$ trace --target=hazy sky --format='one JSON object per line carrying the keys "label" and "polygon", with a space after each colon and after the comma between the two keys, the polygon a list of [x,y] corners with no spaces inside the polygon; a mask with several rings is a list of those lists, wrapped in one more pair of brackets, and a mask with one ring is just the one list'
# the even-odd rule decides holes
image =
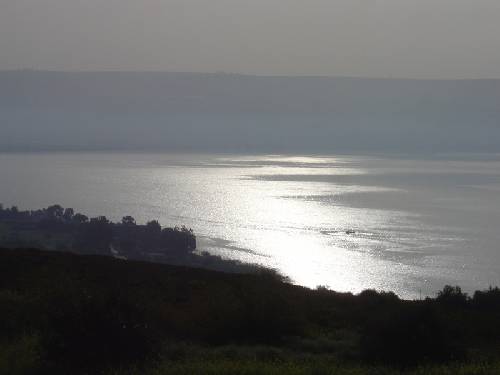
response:
{"label": "hazy sky", "polygon": [[218,71],[255,74],[318,75],[437,78],[500,78],[500,0],[0,0],[0,69],[105,70],[155,70],[211,72]]}

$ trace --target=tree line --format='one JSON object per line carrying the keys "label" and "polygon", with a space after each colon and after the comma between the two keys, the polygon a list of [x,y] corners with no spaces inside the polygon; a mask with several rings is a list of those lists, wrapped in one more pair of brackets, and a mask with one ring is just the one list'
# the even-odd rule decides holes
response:
{"label": "tree line", "polygon": [[[184,226],[171,228],[167,227],[163,228],[157,220],[152,220],[140,226],[132,216],[124,216],[120,222],[113,222],[104,216],[90,217],[76,212],[71,208],[65,208],[57,204],[42,209],[21,211],[15,206],[6,209],[0,203],[0,223],[4,224],[8,229],[9,238],[36,238],[40,245],[47,245],[52,242],[58,243],[59,250],[70,250],[81,253],[93,253],[109,255],[114,253],[129,257],[137,257],[142,254],[153,253],[163,253],[176,254],[189,253],[196,249],[196,238],[192,230]],[[16,241],[12,244],[17,246]]]}

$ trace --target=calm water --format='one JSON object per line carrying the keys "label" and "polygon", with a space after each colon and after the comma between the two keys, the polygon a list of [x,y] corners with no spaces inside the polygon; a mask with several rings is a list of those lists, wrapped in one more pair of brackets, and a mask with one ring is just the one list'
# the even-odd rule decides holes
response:
{"label": "calm water", "polygon": [[500,156],[447,158],[439,160],[416,160],[374,157],[333,156],[321,157],[136,154],[104,153],[100,154],[50,153],[44,154],[0,154],[0,202],[26,209],[40,208],[57,202],[90,215],[105,215],[115,220],[130,213],[140,222],[156,218],[164,225],[187,225],[194,229],[199,239],[199,249],[229,257],[277,268],[297,283],[311,287],[324,285],[336,290],[358,292],[367,288],[393,291],[406,298],[432,295],[446,284],[459,284],[468,291],[500,284]]}

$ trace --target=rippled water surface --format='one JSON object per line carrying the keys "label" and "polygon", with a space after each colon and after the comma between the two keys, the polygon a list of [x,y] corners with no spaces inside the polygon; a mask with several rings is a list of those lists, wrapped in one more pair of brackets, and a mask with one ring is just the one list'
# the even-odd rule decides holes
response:
{"label": "rippled water surface", "polygon": [[279,269],[296,283],[312,287],[324,285],[336,290],[357,292],[367,288],[391,290],[406,298],[432,295],[445,284],[460,284],[468,291],[500,284],[500,159],[497,155],[465,156],[435,160],[414,160],[400,158],[341,156],[262,156],[135,154],[107,153],[93,154],[71,153],[48,153],[44,154],[0,154],[0,203],[28,209],[59,203],[90,215],[105,215],[115,220],[131,213],[139,222],[158,218],[163,225],[188,225],[198,234],[200,249],[249,262],[259,263]]}

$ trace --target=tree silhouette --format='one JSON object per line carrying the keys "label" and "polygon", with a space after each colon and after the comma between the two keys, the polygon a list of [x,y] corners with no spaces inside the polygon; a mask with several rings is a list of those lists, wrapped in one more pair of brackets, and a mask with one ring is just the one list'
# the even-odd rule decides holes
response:
{"label": "tree silhouette", "polygon": [[64,213],[64,210],[62,206],[56,204],[56,205],[49,206],[46,210],[47,215],[48,219],[55,220],[61,219]]}
{"label": "tree silhouette", "polygon": [[72,219],[74,223],[79,224],[83,224],[88,222],[89,221],[88,217],[82,214],[78,213],[74,215]]}
{"label": "tree silhouette", "polygon": [[465,305],[468,300],[467,294],[462,292],[461,288],[458,286],[454,286],[446,285],[443,290],[438,292],[436,300],[442,302],[449,304],[456,305]]}
{"label": "tree silhouette", "polygon": [[74,214],[74,210],[71,208],[66,208],[62,216],[65,222],[71,222],[73,218]]}
{"label": "tree silhouette", "polygon": [[122,219],[122,224],[126,226],[131,226],[136,225],[136,223],[135,219],[131,216],[124,216]]}

